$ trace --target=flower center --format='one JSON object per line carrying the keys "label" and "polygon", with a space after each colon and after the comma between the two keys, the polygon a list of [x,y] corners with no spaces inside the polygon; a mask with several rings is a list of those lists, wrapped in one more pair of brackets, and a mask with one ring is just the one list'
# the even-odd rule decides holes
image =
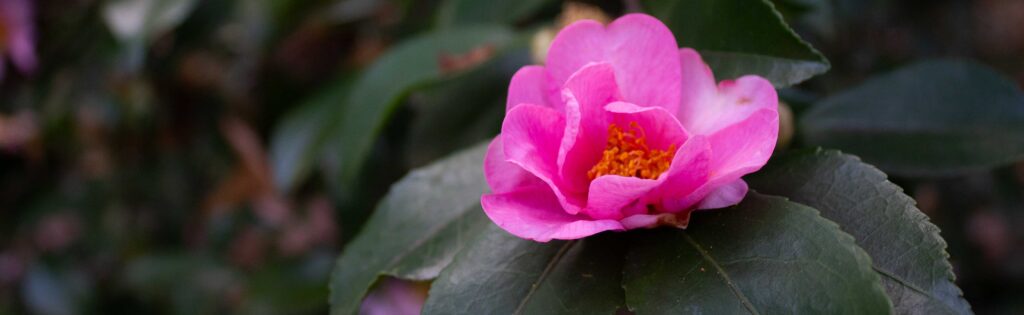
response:
{"label": "flower center", "polygon": [[587,174],[590,180],[605,175],[616,175],[628,177],[635,177],[645,179],[655,179],[661,174],[668,170],[675,153],[675,144],[671,145],[667,150],[652,149],[648,147],[644,130],[635,122],[631,122],[629,128],[625,131],[614,123],[609,125],[607,144],[600,161],[589,170]]}

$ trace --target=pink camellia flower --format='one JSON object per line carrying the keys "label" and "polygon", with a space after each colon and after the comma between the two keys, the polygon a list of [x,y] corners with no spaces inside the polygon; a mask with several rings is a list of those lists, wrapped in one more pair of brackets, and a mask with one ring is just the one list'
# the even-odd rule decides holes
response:
{"label": "pink camellia flower", "polygon": [[716,84],[711,71],[696,51],[688,48],[679,49],[669,28],[648,15],[632,14],[619,18],[606,27],[594,21],[581,21],[564,28],[552,42],[545,66],[525,66],[516,73],[510,83],[506,115],[500,135],[491,142],[485,161],[485,173],[492,192],[480,198],[484,211],[498,226],[519,237],[544,242],[554,239],[577,239],[604,231],[669,225],[685,229],[692,210],[720,208],[739,203],[749,189],[741,177],[762,168],[772,153],[778,134],[777,96],[772,84],[760,77],[750,75]]}
{"label": "pink camellia flower", "polygon": [[2,78],[5,66],[4,55],[9,55],[12,62],[22,73],[30,73],[34,71],[37,63],[34,48],[34,28],[32,22],[32,8],[28,0],[0,0],[0,78]]}

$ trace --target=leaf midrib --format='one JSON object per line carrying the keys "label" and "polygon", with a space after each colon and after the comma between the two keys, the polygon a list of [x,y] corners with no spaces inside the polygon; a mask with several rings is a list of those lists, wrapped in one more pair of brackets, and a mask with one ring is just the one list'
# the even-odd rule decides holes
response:
{"label": "leaf midrib", "polygon": [[873,264],[872,267],[877,273],[896,282],[912,291],[922,295],[935,302],[951,314],[957,314],[958,312],[944,302],[943,300],[936,297],[932,294],[917,286],[905,279],[885,269]]}
{"label": "leaf midrib", "polygon": [[716,273],[724,280],[726,285],[740,301],[740,302],[751,314],[758,315],[760,314],[754,307],[749,300],[733,282],[726,272],[702,246],[687,233],[683,233],[684,236],[689,244],[701,254],[702,258],[710,264],[716,269]]}
{"label": "leaf midrib", "polygon": [[569,250],[573,246],[579,242],[576,240],[572,240],[563,245],[554,256],[553,256],[535,282],[531,285],[530,289],[520,302],[513,314],[521,314],[524,308],[533,295],[540,287],[542,283],[546,279]]}

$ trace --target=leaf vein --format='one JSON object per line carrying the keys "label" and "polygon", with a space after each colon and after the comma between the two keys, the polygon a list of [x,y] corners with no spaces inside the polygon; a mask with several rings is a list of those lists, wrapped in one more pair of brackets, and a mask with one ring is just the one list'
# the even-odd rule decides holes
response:
{"label": "leaf vein", "polygon": [[759,315],[759,313],[748,299],[733,282],[729,277],[724,270],[710,255],[705,249],[701,246],[688,234],[684,234],[687,241],[690,244],[702,255],[703,259],[712,265],[716,270],[718,274],[722,277],[726,284],[740,301],[743,306],[752,314]]}

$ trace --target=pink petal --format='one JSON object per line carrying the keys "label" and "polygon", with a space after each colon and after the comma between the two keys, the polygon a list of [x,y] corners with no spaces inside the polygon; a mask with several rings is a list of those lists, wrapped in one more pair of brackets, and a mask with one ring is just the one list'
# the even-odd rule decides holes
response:
{"label": "pink petal", "polygon": [[711,168],[716,174],[723,175],[731,173],[740,173],[737,177],[751,173],[761,168],[770,157],[775,147],[778,135],[779,121],[777,107],[760,109],[742,121],[733,124],[712,134],[709,138],[711,144],[713,155]]}
{"label": "pink petal", "polygon": [[507,161],[517,165],[546,183],[553,190],[566,211],[573,213],[577,212],[583,200],[571,199],[572,195],[566,195],[561,190],[556,163],[565,122],[562,116],[552,108],[531,104],[522,104],[515,107],[506,114],[501,133],[504,153]]}
{"label": "pink petal", "polygon": [[605,63],[593,63],[584,67],[574,74],[565,84],[562,92],[565,102],[566,125],[558,156],[558,163],[564,189],[574,195],[585,196],[590,181],[584,174],[599,161],[607,141],[608,118],[604,106],[620,99],[612,65]]}
{"label": "pink petal", "polygon": [[[655,149],[666,150],[674,145],[678,148],[668,171],[655,180],[609,175],[598,177],[590,183],[586,212],[589,216],[599,219],[620,219],[627,216],[646,212],[649,204],[660,205],[660,200],[666,196],[685,195],[702,184],[707,179],[708,165],[711,154],[707,141],[701,137],[690,139],[676,119],[664,109],[659,107],[643,107],[623,102],[615,102],[606,106],[611,122],[621,126],[630,126],[633,122],[644,131],[649,145]],[[574,175],[586,178],[586,172]]]}
{"label": "pink petal", "polygon": [[673,145],[678,149],[690,136],[676,118],[668,111],[659,107],[642,107],[634,104],[623,102],[614,102],[605,106],[605,110],[611,113],[609,121],[624,129],[636,122],[643,130],[646,136],[646,141],[653,149],[666,150]]}
{"label": "pink petal", "polygon": [[4,23],[0,28],[5,28],[8,33],[8,43],[0,43],[0,47],[7,46],[9,55],[13,63],[21,72],[26,73],[33,72],[37,64],[34,46],[34,28],[32,23],[33,11],[31,4],[23,0],[8,0],[6,1],[0,1],[0,23]]}
{"label": "pink petal", "polygon": [[548,70],[557,82],[564,82],[579,69],[592,62],[608,62],[613,65],[618,84],[625,100],[644,106],[660,106],[675,112],[679,103],[680,68],[675,38],[667,27],[655,18],[641,14],[628,14],[614,21],[606,28],[597,22],[588,20],[575,23],[563,29],[553,41],[549,51],[546,64]]}
{"label": "pink petal", "polygon": [[633,215],[623,219],[619,222],[627,229],[646,228],[652,228],[660,226],[670,226],[680,228],[686,228],[688,224],[692,211],[684,211],[676,213],[644,214]]}
{"label": "pink petal", "polygon": [[641,199],[650,191],[661,183],[660,181],[633,177],[626,177],[615,175],[605,175],[594,179],[591,183],[587,206],[584,212],[592,218],[597,219],[611,219],[618,220],[630,213],[644,213],[647,205]]}
{"label": "pink petal", "polygon": [[[753,114],[747,119],[717,132],[709,137],[711,155],[709,177],[702,185],[687,195],[677,193],[669,195],[685,197],[667,200],[665,204],[666,211],[677,211],[690,208],[696,205],[700,209],[719,208],[732,205],[741,201],[746,192],[746,184],[741,180],[742,176],[756,171],[762,167],[770,157],[777,139],[778,121],[777,112],[765,109]],[[730,185],[738,185],[731,187],[725,187]]]}
{"label": "pink petal", "polygon": [[707,180],[708,166],[711,152],[707,141],[701,137],[694,137],[684,143],[677,151],[669,170],[655,180],[609,175],[598,177],[591,183],[587,205],[584,212],[594,219],[618,219],[637,214],[646,213],[648,205],[661,205],[664,198],[675,199],[674,196],[685,196],[703,184]]}
{"label": "pink petal", "polygon": [[484,162],[484,173],[487,181],[492,192],[497,193],[501,193],[511,191],[522,187],[537,186],[545,186],[546,184],[535,176],[524,170],[518,165],[507,161],[503,148],[502,138],[500,135],[492,140],[488,147]]}
{"label": "pink petal", "polygon": [[746,195],[748,191],[748,186],[743,179],[737,179],[719,187],[702,200],[696,209],[714,209],[728,207],[739,203]]}
{"label": "pink petal", "polygon": [[660,177],[665,181],[648,197],[659,201],[659,210],[663,212],[675,213],[689,209],[704,197],[693,194],[708,181],[710,172],[710,165],[713,153],[709,142],[702,136],[697,135],[690,138],[676,153],[668,171]]}
{"label": "pink petal", "polygon": [[508,92],[506,112],[510,110],[517,105],[526,103],[531,104],[541,105],[554,108],[559,112],[563,112],[562,103],[559,94],[558,87],[555,83],[553,78],[548,74],[544,67],[538,66],[525,66],[518,70],[511,79]]}
{"label": "pink petal", "polygon": [[717,95],[711,101],[695,104],[686,111],[680,113],[680,120],[690,133],[708,135],[746,119],[756,112],[763,110],[767,110],[777,113],[778,99],[774,87],[766,80],[757,76],[744,76],[734,81],[726,80],[719,83]]}
{"label": "pink petal", "polygon": [[21,73],[34,73],[37,63],[33,42],[28,34],[20,34],[11,38],[9,55],[12,61]]}
{"label": "pink petal", "polygon": [[700,113],[704,111],[706,107],[714,105],[718,91],[712,71],[708,65],[704,63],[700,55],[694,50],[690,48],[681,48],[679,52],[680,63],[682,75],[681,84],[681,97],[679,110],[677,115],[685,127],[693,126],[698,124],[697,120],[701,117]]}
{"label": "pink petal", "polygon": [[604,231],[613,230],[624,230],[623,226],[615,220],[587,220],[577,216],[568,214],[563,211],[557,199],[551,191],[542,187],[535,187],[498,194],[482,195],[481,204],[487,216],[501,228],[516,236],[541,242],[546,242],[552,239],[578,239]]}

